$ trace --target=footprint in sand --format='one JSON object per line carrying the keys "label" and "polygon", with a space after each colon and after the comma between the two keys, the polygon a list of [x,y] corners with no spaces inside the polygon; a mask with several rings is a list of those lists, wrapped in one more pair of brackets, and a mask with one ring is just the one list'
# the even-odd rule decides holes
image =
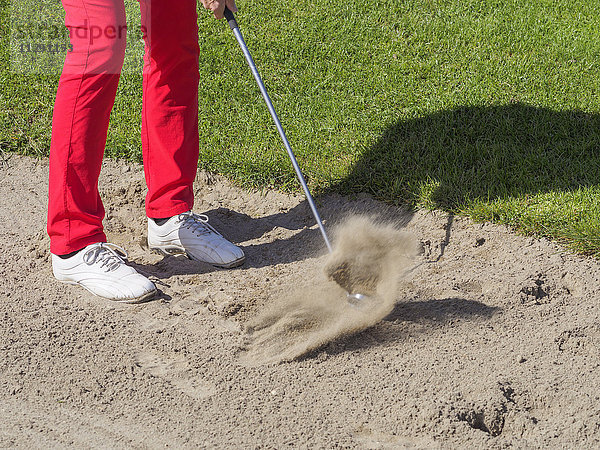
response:
{"label": "footprint in sand", "polygon": [[152,331],[163,331],[168,328],[172,327],[178,324],[180,320],[178,317],[175,317],[167,319],[159,317],[153,317],[152,315],[145,312],[136,312],[133,319],[141,330]]}
{"label": "footprint in sand", "polygon": [[191,376],[190,369],[187,360],[181,356],[170,358],[164,357],[157,353],[153,352],[140,352],[135,357],[135,364],[153,376],[164,380],[185,394],[197,400],[208,398],[216,393],[216,387],[199,376]]}

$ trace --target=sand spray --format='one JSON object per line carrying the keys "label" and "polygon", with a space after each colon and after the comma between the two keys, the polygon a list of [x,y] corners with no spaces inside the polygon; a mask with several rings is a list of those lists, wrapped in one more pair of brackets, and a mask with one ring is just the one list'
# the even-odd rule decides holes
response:
{"label": "sand spray", "polygon": [[[313,280],[305,285],[288,289],[275,295],[272,302],[246,326],[246,335],[240,359],[243,364],[251,366],[293,360],[336,339],[365,329],[377,323],[392,311],[398,296],[398,284],[404,274],[414,266],[417,253],[417,241],[411,234],[401,231],[392,224],[382,223],[365,216],[351,216],[333,230],[334,252],[327,258],[322,279]],[[346,300],[346,291],[367,294],[370,298],[359,308],[353,307]]]}

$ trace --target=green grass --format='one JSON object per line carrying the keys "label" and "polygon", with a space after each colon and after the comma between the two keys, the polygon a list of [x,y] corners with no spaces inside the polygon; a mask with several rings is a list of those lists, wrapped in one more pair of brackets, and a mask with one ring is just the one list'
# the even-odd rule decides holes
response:
{"label": "green grass", "polygon": [[[344,193],[367,192],[387,202],[448,210],[480,220],[506,223],[523,232],[553,238],[582,253],[600,257],[600,46],[600,0],[464,1],[409,0],[346,2],[331,0],[286,2],[240,0],[238,21],[312,189],[321,194],[331,190]],[[225,174],[245,186],[298,189],[293,172],[255,83],[228,27],[200,11],[201,76],[200,95],[201,168]],[[18,75],[7,69],[7,0],[2,0],[2,70],[0,74],[0,149],[39,156],[48,154],[53,99],[58,75]],[[140,161],[141,73],[127,72],[122,78],[112,117],[106,154]]]}

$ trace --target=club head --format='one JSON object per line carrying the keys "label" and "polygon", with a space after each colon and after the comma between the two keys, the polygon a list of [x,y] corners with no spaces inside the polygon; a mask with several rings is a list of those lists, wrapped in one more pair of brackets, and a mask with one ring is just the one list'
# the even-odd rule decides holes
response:
{"label": "club head", "polygon": [[369,297],[365,295],[357,293],[353,293],[353,294],[348,293],[347,296],[347,300],[348,302],[352,307],[359,308],[367,303],[369,299]]}

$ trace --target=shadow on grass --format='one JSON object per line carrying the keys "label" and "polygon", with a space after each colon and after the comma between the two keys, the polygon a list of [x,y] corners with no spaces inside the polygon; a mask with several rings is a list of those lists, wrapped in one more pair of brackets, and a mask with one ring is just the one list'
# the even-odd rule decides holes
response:
{"label": "shadow on grass", "polygon": [[[398,121],[388,128],[376,143],[361,156],[346,179],[316,197],[327,228],[348,214],[366,212],[359,210],[347,211],[347,199],[322,194],[367,192],[388,203],[418,205],[455,211],[477,199],[487,201],[554,191],[568,191],[600,184],[600,115],[576,111],[558,111],[519,104],[501,106],[481,107],[466,107],[435,113],[419,119]],[[320,254],[325,250],[317,229],[309,229],[315,222],[304,200],[294,208],[268,216],[255,218],[224,208],[218,208],[207,212],[215,226],[234,242],[239,243],[257,239],[278,227],[298,231],[292,236],[265,242],[246,243],[244,247],[248,261],[239,270],[293,262]],[[215,269],[207,265],[200,267],[195,263],[183,261],[176,269],[171,268],[164,276],[183,273],[201,273]],[[450,214],[439,259],[450,240],[453,216]],[[367,212],[386,217],[380,204]],[[403,222],[409,222],[411,214],[407,211]],[[155,271],[159,278],[162,273],[159,266]],[[397,216],[399,210],[392,208]],[[388,217],[396,222],[397,217]],[[361,207],[370,208],[366,203]]]}
{"label": "shadow on grass", "polygon": [[454,210],[476,199],[488,200],[554,191],[567,191],[600,183],[600,115],[576,111],[559,111],[519,104],[485,107],[474,106],[439,112],[419,119],[398,121],[388,128],[374,146],[366,151],[355,164],[349,175],[331,189],[341,193],[367,192],[384,201]]}

